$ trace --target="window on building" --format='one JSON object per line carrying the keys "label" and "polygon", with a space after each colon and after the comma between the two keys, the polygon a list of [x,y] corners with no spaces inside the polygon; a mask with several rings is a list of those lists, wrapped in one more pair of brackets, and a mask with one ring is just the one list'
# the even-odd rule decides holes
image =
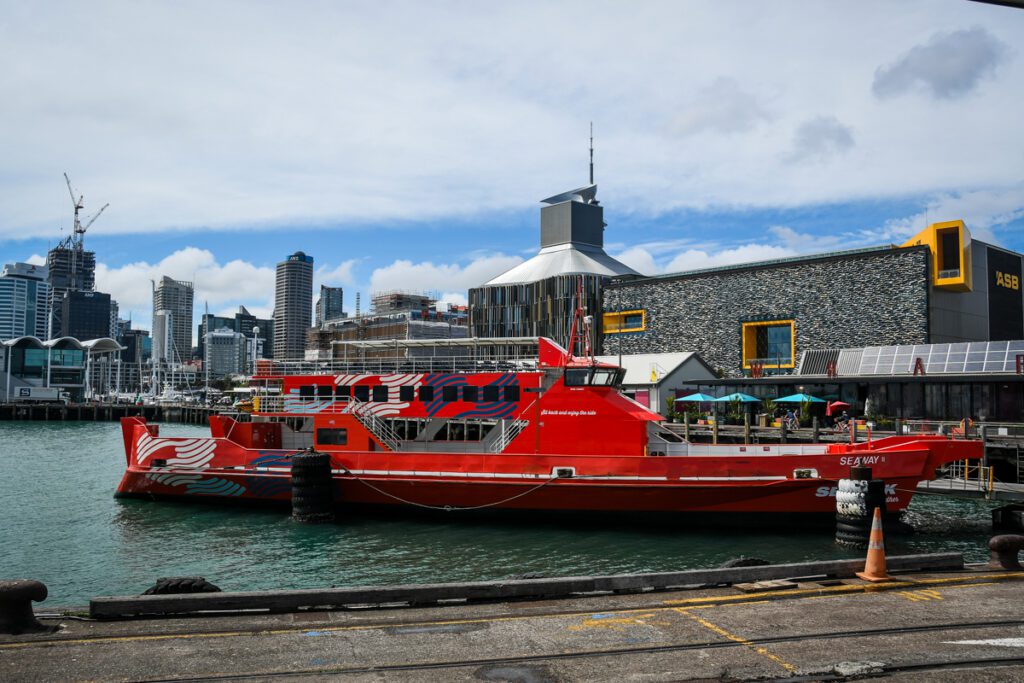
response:
{"label": "window on building", "polygon": [[442,388],[442,399],[446,402],[453,402],[458,401],[458,387],[454,386],[446,386]]}
{"label": "window on building", "polygon": [[607,334],[612,334],[632,332],[643,332],[646,328],[646,310],[632,310],[627,311],[608,313],[603,314],[603,332]]}
{"label": "window on building", "polygon": [[360,385],[353,387],[353,395],[356,400],[362,402],[367,402],[369,399],[369,393],[370,387],[366,385]]}
{"label": "window on building", "polygon": [[383,403],[388,401],[388,387],[384,385],[376,385],[372,387],[372,397],[373,402],[378,402]]}
{"label": "window on building", "polygon": [[742,342],[743,368],[749,368],[756,363],[767,369],[795,368],[795,321],[790,320],[748,322],[742,324]]}
{"label": "window on building", "polygon": [[347,445],[347,430],[343,428],[334,429],[330,428],[321,428],[316,430],[316,440],[318,444],[325,445]]}
{"label": "window on building", "polygon": [[482,389],[482,398],[484,402],[499,402],[499,387],[495,386],[484,386]]}
{"label": "window on building", "polygon": [[463,400],[469,402],[478,402],[478,387],[474,386],[466,386],[462,388]]}
{"label": "window on building", "polygon": [[414,400],[414,386],[400,386],[399,389],[399,397],[401,401],[405,402],[409,402]]}
{"label": "window on building", "polygon": [[435,388],[432,386],[421,386],[419,389],[419,398],[421,402],[430,402],[434,400],[435,396]]}

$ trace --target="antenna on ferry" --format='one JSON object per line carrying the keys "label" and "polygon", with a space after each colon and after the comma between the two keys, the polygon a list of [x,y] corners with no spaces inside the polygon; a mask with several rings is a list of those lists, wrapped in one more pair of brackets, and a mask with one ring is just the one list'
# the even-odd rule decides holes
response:
{"label": "antenna on ferry", "polygon": [[589,152],[590,156],[589,173],[589,182],[592,186],[594,183],[594,176],[593,147],[593,124],[591,120],[590,125],[590,143]]}

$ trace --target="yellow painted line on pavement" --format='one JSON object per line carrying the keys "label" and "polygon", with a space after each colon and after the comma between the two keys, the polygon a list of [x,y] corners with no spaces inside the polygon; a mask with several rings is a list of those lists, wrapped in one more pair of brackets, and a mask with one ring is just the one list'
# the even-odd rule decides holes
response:
{"label": "yellow painted line on pavement", "polygon": [[691,609],[746,604],[796,598],[830,597],[936,585],[963,587],[988,584],[1003,580],[1024,580],[1024,572],[1017,572],[888,582],[876,584],[847,584],[817,588],[718,596],[663,601],[664,607],[616,608],[549,614],[529,614],[445,620],[312,627],[308,625],[256,630],[239,630],[186,633],[104,636],[0,643],[0,651],[6,650],[56,646],[194,639],[300,634],[308,632],[325,633],[472,624],[511,622],[532,619],[576,619],[590,615],[609,614],[625,615],[670,610],[680,607]]}
{"label": "yellow painted line on pavement", "polygon": [[740,644],[775,663],[791,673],[797,673],[797,667],[793,665],[761,646],[756,645],[750,641],[690,612],[690,611],[684,608],[675,608],[675,611],[691,619],[702,626],[727,639]]}

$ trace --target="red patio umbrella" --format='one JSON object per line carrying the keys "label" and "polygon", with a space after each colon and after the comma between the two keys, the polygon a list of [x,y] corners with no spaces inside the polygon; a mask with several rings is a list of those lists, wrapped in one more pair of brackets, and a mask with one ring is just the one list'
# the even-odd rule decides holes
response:
{"label": "red patio umbrella", "polygon": [[840,401],[834,401],[828,403],[826,407],[826,416],[832,416],[835,411],[849,408],[850,406],[848,403]]}

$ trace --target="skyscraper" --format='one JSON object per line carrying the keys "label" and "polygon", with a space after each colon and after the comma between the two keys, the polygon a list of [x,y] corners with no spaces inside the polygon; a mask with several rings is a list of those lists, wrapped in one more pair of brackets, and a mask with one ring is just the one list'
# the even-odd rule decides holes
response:
{"label": "skyscraper", "polygon": [[274,358],[279,360],[300,359],[304,357],[307,333],[312,324],[312,292],[313,258],[300,251],[291,255],[284,261],[277,264],[274,318]]}
{"label": "skyscraper", "polygon": [[165,361],[169,363],[181,363],[191,358],[193,307],[193,283],[180,281],[164,276],[159,282],[154,284],[153,295],[153,357],[155,361]]}
{"label": "skyscraper", "polygon": [[346,317],[343,305],[343,288],[339,287],[332,287],[321,285],[320,290],[320,296],[316,305],[316,326],[320,327],[328,321],[340,319]]}
{"label": "skyscraper", "polygon": [[0,339],[4,340],[28,335],[45,338],[47,333],[48,307],[50,289],[47,279],[47,267],[33,264],[17,263],[5,265],[0,277]]}

